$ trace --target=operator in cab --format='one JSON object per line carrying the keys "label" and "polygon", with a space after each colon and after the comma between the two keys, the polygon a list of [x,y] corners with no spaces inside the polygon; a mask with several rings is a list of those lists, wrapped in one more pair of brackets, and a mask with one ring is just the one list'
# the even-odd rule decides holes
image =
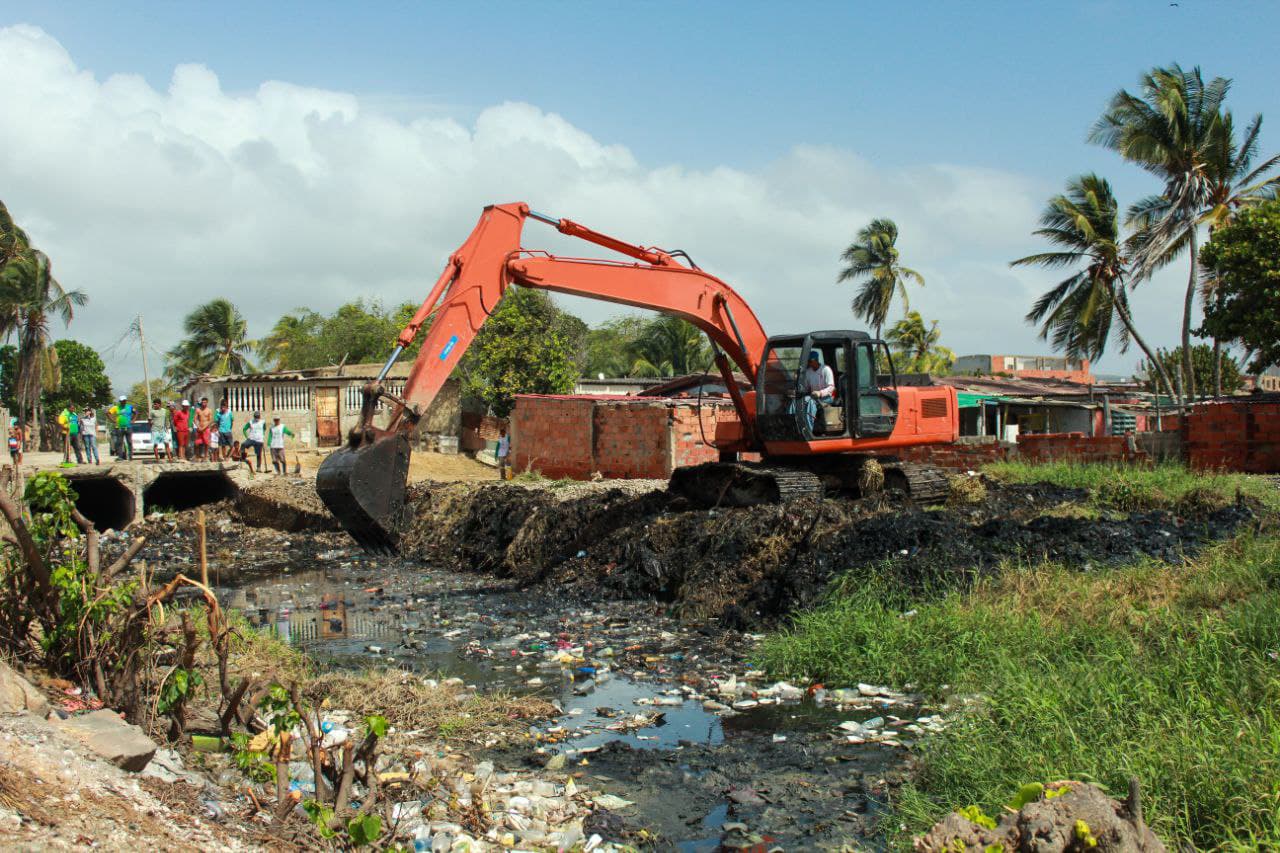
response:
{"label": "operator in cab", "polygon": [[811,350],[804,376],[804,382],[806,393],[804,414],[808,431],[812,436],[819,404],[829,404],[834,401],[835,385],[834,373],[831,367],[822,363],[822,358],[820,350]]}

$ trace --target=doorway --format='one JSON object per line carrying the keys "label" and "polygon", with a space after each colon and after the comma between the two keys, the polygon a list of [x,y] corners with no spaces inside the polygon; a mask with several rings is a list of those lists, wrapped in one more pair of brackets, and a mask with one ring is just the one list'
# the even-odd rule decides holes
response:
{"label": "doorway", "polygon": [[317,433],[317,444],[321,447],[327,447],[338,446],[341,442],[340,418],[339,409],[339,389],[335,386],[324,386],[315,388],[315,398]]}

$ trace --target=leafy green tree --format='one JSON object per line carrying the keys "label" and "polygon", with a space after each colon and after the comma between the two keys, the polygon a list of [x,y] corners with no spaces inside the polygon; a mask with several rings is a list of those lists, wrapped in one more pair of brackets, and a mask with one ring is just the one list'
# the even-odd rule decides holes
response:
{"label": "leafy green tree", "polygon": [[909,311],[903,320],[898,321],[888,332],[886,338],[891,347],[903,359],[895,359],[896,365],[901,372],[942,374],[948,372],[955,360],[954,351],[940,345],[941,334],[938,328],[938,321],[931,321],[927,327],[919,312]]}
{"label": "leafy green tree", "polygon": [[642,333],[647,321],[640,316],[625,316],[611,319],[588,331],[585,337],[582,357],[579,362],[581,375],[593,378],[601,376],[610,377],[630,376],[635,361],[634,348]]}
{"label": "leafy green tree", "polygon": [[61,383],[58,388],[45,391],[44,404],[48,411],[60,411],[71,402],[82,408],[95,408],[109,404],[112,396],[110,382],[105,372],[105,366],[100,356],[94,349],[75,340],[63,339],[52,344],[59,362]]}
{"label": "leafy green tree", "polygon": [[[1280,154],[1269,157],[1255,167],[1254,163],[1258,150],[1262,116],[1256,114],[1246,128],[1242,140],[1237,144],[1232,113],[1227,110],[1218,126],[1218,142],[1211,149],[1213,157],[1209,172],[1211,180],[1206,207],[1202,219],[1208,226],[1210,241],[1214,237],[1216,230],[1232,222],[1239,212],[1275,198],[1280,176],[1266,177],[1280,162]],[[1206,307],[1217,301],[1218,278],[1211,269],[1203,272],[1201,282],[1201,299]],[[1214,368],[1214,394],[1219,397],[1223,394],[1220,369]],[[1216,365],[1220,365],[1221,341],[1215,336],[1213,343]]]}
{"label": "leafy green tree", "polygon": [[578,373],[574,359],[575,351],[560,313],[545,292],[512,286],[506,293],[471,345],[458,367],[464,394],[482,400],[498,417],[506,417],[513,407],[515,394],[523,393],[557,394],[569,392],[574,386]]}
{"label": "leafy green tree", "polygon": [[1176,64],[1151,70],[1142,79],[1140,96],[1121,89],[1092,130],[1089,139],[1115,151],[1164,181],[1163,193],[1136,202],[1128,211],[1128,220],[1137,230],[1134,241],[1135,279],[1141,280],[1188,249],[1190,268],[1183,306],[1181,371],[1186,398],[1195,397],[1196,378],[1191,361],[1194,351],[1191,345],[1192,314],[1199,280],[1198,227],[1221,225],[1235,208],[1273,196],[1277,177],[1265,177],[1280,161],[1273,157],[1253,168],[1261,117],[1255,117],[1247,128],[1242,142],[1237,144],[1231,114],[1223,109],[1231,81],[1217,76],[1206,83],[1197,67],[1188,72]]}
{"label": "leafy green tree", "polygon": [[[416,310],[416,306],[406,303],[388,311],[377,301],[358,300],[339,307],[333,314],[326,316],[309,309],[301,308],[280,318],[269,333],[258,343],[257,353],[264,362],[279,370],[297,370],[339,364],[351,364],[384,361],[393,349],[396,338]],[[403,357],[415,357],[429,322]]]}
{"label": "leafy green tree", "polygon": [[[163,378],[155,378],[150,380],[150,395],[153,400],[158,399],[163,401],[177,399],[178,389],[171,385]],[[140,407],[146,406],[148,389],[146,383],[139,381],[131,386],[128,392],[129,399],[135,406]]]}
{"label": "leafy green tree", "polygon": [[1040,336],[1072,359],[1088,358],[1096,361],[1104,352],[1113,331],[1113,319],[1120,319],[1119,340],[1122,352],[1132,339],[1156,368],[1167,394],[1173,396],[1172,386],[1160,362],[1137,331],[1127,299],[1126,282],[1130,261],[1128,245],[1122,241],[1116,200],[1108,181],[1092,173],[1069,180],[1065,193],[1052,198],[1041,215],[1041,227],[1032,233],[1046,239],[1055,249],[1014,260],[1011,266],[1038,266],[1051,269],[1077,268],[1066,278],[1039,298],[1025,319],[1040,324]]}
{"label": "leafy green tree", "polygon": [[[1191,358],[1194,372],[1194,379],[1198,387],[1206,389],[1210,387],[1214,370],[1215,359],[1212,347],[1207,344],[1198,344],[1193,347]],[[1221,374],[1224,393],[1231,394],[1239,388],[1242,381],[1239,363],[1231,356],[1224,354],[1221,359]],[[1157,358],[1166,372],[1175,373],[1183,362],[1181,348],[1157,351]],[[1138,364],[1138,373],[1146,377],[1146,386],[1152,390],[1157,390],[1157,385],[1152,379],[1153,363],[1145,360]]]}
{"label": "leafy green tree", "polygon": [[923,287],[924,279],[917,271],[902,265],[896,245],[898,229],[895,223],[888,219],[876,219],[858,232],[855,242],[847,247],[841,257],[847,266],[839,273],[838,282],[851,281],[859,287],[852,303],[853,313],[871,323],[878,339],[889,314],[894,296],[900,295],[904,310],[909,309],[909,299],[905,283],[913,281]]}
{"label": "leafy green tree", "polygon": [[219,375],[245,373],[254,369],[249,356],[255,345],[247,336],[247,323],[237,307],[227,299],[218,298],[195,308],[184,320],[185,338],[166,354],[170,364],[166,376],[175,385],[189,377],[206,373]]}
{"label": "leafy green tree", "polygon": [[49,331],[50,318],[57,315],[66,326],[73,320],[74,308],[87,303],[87,296],[79,290],[66,291],[52,275],[51,261],[46,254],[32,246],[26,233],[14,223],[6,208],[0,202],[0,339],[17,338],[17,361],[14,377],[15,408],[20,421],[25,423],[30,409],[40,401],[45,387],[56,388],[60,380],[57,355],[50,342]]}
{"label": "leafy green tree", "polygon": [[[60,382],[58,388],[46,387],[40,401],[43,409],[60,411],[71,401],[84,408],[101,406],[111,403],[112,394],[109,380],[105,373],[105,366],[95,350],[74,340],[64,339],[54,343],[52,350],[58,359]],[[18,351],[15,345],[0,346],[0,403],[12,411],[17,412],[16,385]]]}
{"label": "leafy green tree", "polygon": [[1251,355],[1250,370],[1257,373],[1280,363],[1280,202],[1273,201],[1239,213],[1235,220],[1217,229],[1201,254],[1202,262],[1217,278],[1216,297],[1207,307],[1203,331],[1218,339],[1241,344]]}

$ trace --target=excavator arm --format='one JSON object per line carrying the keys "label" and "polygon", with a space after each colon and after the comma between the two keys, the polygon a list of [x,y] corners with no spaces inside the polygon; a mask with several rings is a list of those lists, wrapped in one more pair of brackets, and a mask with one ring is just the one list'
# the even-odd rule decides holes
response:
{"label": "excavator arm", "polygon": [[[395,521],[402,508],[410,453],[408,436],[511,284],[592,298],[666,313],[689,321],[706,333],[713,345],[716,361],[747,435],[743,450],[753,442],[755,418],[732,375],[735,367],[753,384],[768,338],[753,311],[729,285],[695,267],[681,264],[674,253],[627,243],[568,220],[539,214],[521,202],[487,207],[469,237],[451,257],[426,299],[397,339],[397,346],[377,377],[365,387],[360,424],[349,433],[347,446],[328,457],[317,476],[317,491],[354,538],[370,550],[395,550]],[[560,232],[627,256],[632,261],[567,258],[521,248],[522,227],[529,218],[553,226]],[[404,349],[411,345],[428,318],[433,318],[400,399],[386,393],[381,383]],[[385,430],[372,425],[377,406],[382,398],[390,398],[396,406]]]}

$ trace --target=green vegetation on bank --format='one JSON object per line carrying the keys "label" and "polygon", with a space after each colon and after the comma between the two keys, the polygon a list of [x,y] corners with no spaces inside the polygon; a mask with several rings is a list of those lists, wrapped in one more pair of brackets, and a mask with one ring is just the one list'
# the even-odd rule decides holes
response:
{"label": "green vegetation on bank", "polygon": [[[763,650],[765,664],[775,675],[841,684],[872,681],[912,687],[958,708],[947,730],[920,743],[920,773],[895,803],[900,820],[912,831],[922,830],[953,808],[975,804],[996,815],[1010,788],[1025,782],[1071,778],[1096,782],[1122,797],[1131,774],[1142,781],[1147,821],[1167,841],[1186,841],[1202,848],[1280,844],[1280,704],[1280,534],[1271,518],[1262,527],[1211,547],[1181,567],[1148,560],[1127,567],[1084,572],[1057,565],[1010,566],[971,588],[913,595],[876,570],[851,572],[822,608],[798,617],[791,629],[768,638]],[[999,477],[1095,488],[1122,481],[1135,493],[1174,502],[1207,491],[1221,501],[1275,487],[1255,478],[1195,476],[1169,468],[1124,471],[1098,466],[996,466]]]}
{"label": "green vegetation on bank", "polygon": [[996,462],[984,467],[983,472],[1000,481],[1019,484],[1048,483],[1064,487],[1089,490],[1091,503],[1101,508],[1128,510],[1168,507],[1175,508],[1190,497],[1222,504],[1235,500],[1237,493],[1254,500],[1273,510],[1280,511],[1280,492],[1269,482],[1253,475],[1191,471],[1178,463],[1164,463],[1148,468],[1125,465],[1084,464],[1068,461],[1034,463],[1016,462]]}

